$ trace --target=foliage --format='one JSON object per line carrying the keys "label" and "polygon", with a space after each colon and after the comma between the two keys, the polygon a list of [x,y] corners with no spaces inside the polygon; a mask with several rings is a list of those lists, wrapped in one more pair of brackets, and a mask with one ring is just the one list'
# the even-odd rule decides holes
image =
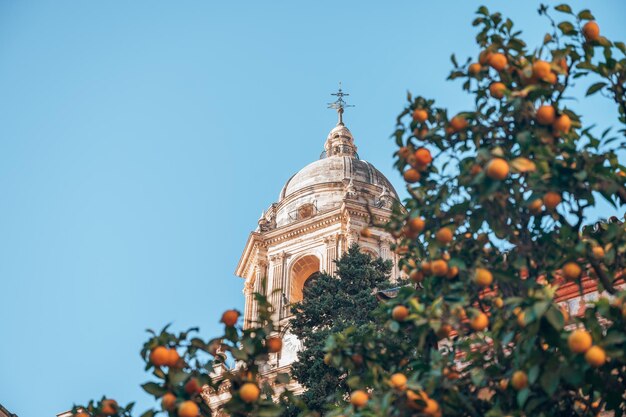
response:
{"label": "foliage", "polygon": [[[626,254],[626,229],[621,221],[609,221],[596,225],[586,225],[587,216],[601,198],[620,210],[626,202],[626,169],[618,160],[617,150],[624,147],[626,61],[624,44],[604,38],[588,9],[575,14],[568,5],[555,8],[565,20],[557,22],[543,5],[538,11],[549,19],[552,29],[538,48],[530,51],[511,21],[481,6],[474,22],[481,53],[477,61],[460,65],[453,55],[450,79],[463,81],[462,88],[475,98],[475,108],[453,116],[430,99],[408,95],[408,104],[398,118],[394,137],[398,146],[396,166],[408,183],[409,198],[385,228],[398,238],[397,252],[402,255],[401,264],[416,285],[403,287],[396,298],[375,308],[364,292],[324,298],[320,292],[337,290],[327,278],[306,290],[308,296],[318,297],[323,304],[296,306],[298,335],[315,343],[336,330],[325,342],[324,369],[295,368],[306,385],[327,375],[340,381],[333,397],[326,399],[328,385],[321,384],[322,401],[328,404],[327,416],[593,416],[604,409],[620,417],[626,414],[626,293],[623,280]],[[225,315],[225,335],[206,342],[186,331],[177,336],[164,330],[149,340],[141,352],[155,379],[142,387],[157,399],[171,393],[177,404],[197,403],[200,416],[210,415],[198,391],[185,388],[192,377],[209,390],[227,389],[231,396],[222,409],[231,416],[278,416],[295,407],[304,415],[316,415],[288,391],[277,392],[259,376],[269,356],[268,337],[275,332],[271,319],[272,308],[259,293],[260,322],[245,330]],[[600,136],[566,103],[572,80],[592,80],[586,95],[602,94],[616,103],[621,130],[615,134],[607,127]],[[610,294],[588,304],[582,314],[569,314],[555,300],[560,288],[576,285],[581,294],[591,286]],[[74,409],[75,414],[129,416],[133,405],[111,409],[105,399]],[[160,345],[181,354],[172,366],[154,366],[159,360],[150,356]],[[363,325],[339,310],[340,324],[326,313],[343,305],[373,320]],[[361,270],[339,264],[339,274],[353,283],[363,279]],[[320,348],[308,345],[311,356],[300,360],[319,364]],[[180,408],[166,408],[169,416],[192,417]],[[238,361],[235,370],[222,368],[227,357]],[[290,376],[282,374],[277,382],[287,383]],[[217,369],[220,377],[209,377]],[[157,414],[151,409],[144,416]]]}
{"label": "foliage", "polygon": [[290,323],[290,331],[302,341],[303,348],[298,354],[298,361],[293,364],[292,376],[308,390],[301,396],[311,410],[323,411],[336,397],[338,391],[346,392],[344,372],[324,363],[324,349],[326,338],[351,326],[358,327],[373,320],[372,314],[378,303],[373,291],[389,286],[389,276],[391,269],[391,262],[380,259],[373,259],[367,254],[361,252],[355,243],[336,263],[337,269],[336,277],[323,273],[305,286],[303,301],[293,306],[294,317]]}

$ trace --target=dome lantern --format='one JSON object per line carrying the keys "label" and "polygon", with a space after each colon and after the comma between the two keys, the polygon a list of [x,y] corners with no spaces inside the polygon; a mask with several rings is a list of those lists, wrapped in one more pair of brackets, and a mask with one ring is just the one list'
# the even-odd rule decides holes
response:
{"label": "dome lantern", "polygon": [[354,139],[350,131],[345,125],[343,121],[343,115],[345,107],[355,107],[346,103],[343,97],[350,95],[344,92],[343,93],[340,82],[338,92],[331,94],[337,97],[336,101],[328,104],[328,107],[336,110],[338,114],[338,121],[336,127],[332,129],[327,138],[325,144],[325,153],[327,157],[336,156],[342,156],[357,157],[357,149],[354,143]]}

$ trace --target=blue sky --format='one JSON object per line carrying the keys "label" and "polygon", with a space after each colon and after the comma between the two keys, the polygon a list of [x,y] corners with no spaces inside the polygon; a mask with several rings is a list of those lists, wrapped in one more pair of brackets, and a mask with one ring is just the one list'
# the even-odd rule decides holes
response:
{"label": "blue sky", "polygon": [[[147,329],[173,322],[175,330],[200,325],[205,337],[219,333],[218,317],[225,308],[243,308],[242,283],[233,273],[246,239],[262,211],[275,200],[284,182],[295,172],[318,157],[337,116],[325,106],[340,80],[355,106],[344,117],[355,136],[361,157],[373,163],[400,188],[399,175],[391,170],[393,147],[389,137],[408,90],[432,98],[456,111],[471,107],[471,98],[462,94],[459,83],[446,82],[451,52],[463,57],[477,54],[471,22],[478,3],[464,1],[334,2],[297,2],[31,1],[0,0],[0,403],[21,417],[52,416],[76,403],[106,394],[124,403],[137,399],[139,412],[151,404],[138,385],[148,379],[138,353]],[[541,41],[548,22],[536,14],[538,2],[489,2],[485,4],[512,17],[531,45]],[[625,41],[626,2],[615,0],[594,3],[593,10],[605,35]],[[616,124],[614,107],[599,96],[571,104],[601,127]],[[570,2],[578,10],[585,2]]]}

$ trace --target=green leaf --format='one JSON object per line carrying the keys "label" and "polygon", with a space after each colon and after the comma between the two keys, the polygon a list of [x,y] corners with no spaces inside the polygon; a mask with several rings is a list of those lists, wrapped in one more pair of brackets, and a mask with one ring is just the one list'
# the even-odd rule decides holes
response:
{"label": "green leaf", "polygon": [[573,34],[576,32],[572,23],[565,21],[558,24],[558,28],[565,34]]}
{"label": "green leaf", "polygon": [[156,383],[153,382],[149,382],[142,385],[141,386],[146,392],[158,398],[162,396],[167,392],[166,388],[163,387]]}
{"label": "green leaf", "polygon": [[553,372],[548,370],[543,373],[540,378],[540,385],[545,392],[551,397],[556,391],[558,387],[559,381],[559,376],[557,372]]}
{"label": "green leaf", "polygon": [[530,391],[528,388],[524,388],[517,393],[517,402],[519,407],[523,407],[530,393]]}
{"label": "green leaf", "polygon": [[596,19],[594,17],[588,9],[584,9],[578,13],[578,18],[582,20],[592,20]]}
{"label": "green leaf", "polygon": [[596,83],[595,83],[589,87],[586,93],[586,97],[587,96],[591,95],[599,91],[608,84],[605,82],[598,82]]}
{"label": "green leaf", "polygon": [[562,5],[555,6],[555,10],[565,13],[572,14],[572,11],[570,6],[566,4],[560,4]]}
{"label": "green leaf", "polygon": [[141,417],[151,417],[155,416],[156,413],[155,410],[149,409],[140,416]]}

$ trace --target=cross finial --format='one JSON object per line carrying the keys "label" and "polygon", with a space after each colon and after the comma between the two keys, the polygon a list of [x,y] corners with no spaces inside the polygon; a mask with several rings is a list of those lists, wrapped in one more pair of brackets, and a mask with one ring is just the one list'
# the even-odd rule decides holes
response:
{"label": "cross finial", "polygon": [[350,105],[346,103],[343,97],[349,96],[349,94],[343,92],[341,86],[341,82],[339,82],[339,90],[335,93],[331,93],[331,95],[336,96],[337,100],[332,103],[328,103],[328,108],[336,109],[338,114],[338,125],[344,125],[342,116],[344,111],[344,108],[349,107],[354,107],[354,105]]}

